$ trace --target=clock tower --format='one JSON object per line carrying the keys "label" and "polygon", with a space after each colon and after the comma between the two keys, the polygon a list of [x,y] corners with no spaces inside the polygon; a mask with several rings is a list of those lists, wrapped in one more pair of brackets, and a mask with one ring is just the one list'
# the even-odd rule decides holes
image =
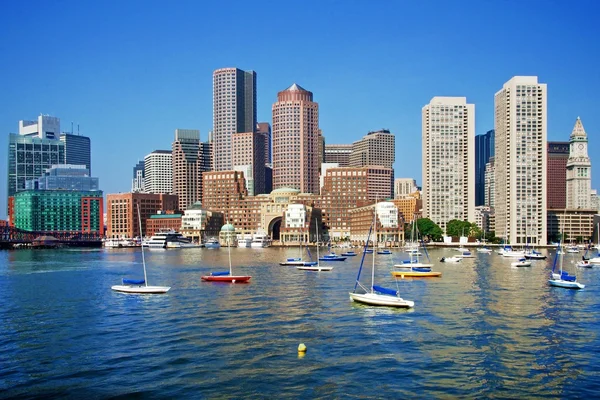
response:
{"label": "clock tower", "polygon": [[569,157],[567,162],[566,189],[566,193],[567,209],[592,209],[591,198],[591,164],[588,155],[588,142],[586,133],[579,117],[578,117],[569,139],[570,148]]}

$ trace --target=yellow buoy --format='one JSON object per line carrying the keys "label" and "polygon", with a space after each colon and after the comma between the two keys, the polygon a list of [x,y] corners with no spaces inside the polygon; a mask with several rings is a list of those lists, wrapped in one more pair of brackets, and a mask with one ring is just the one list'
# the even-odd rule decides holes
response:
{"label": "yellow buoy", "polygon": [[300,344],[299,344],[298,348],[298,352],[304,353],[305,351],[306,353],[306,346],[302,343]]}

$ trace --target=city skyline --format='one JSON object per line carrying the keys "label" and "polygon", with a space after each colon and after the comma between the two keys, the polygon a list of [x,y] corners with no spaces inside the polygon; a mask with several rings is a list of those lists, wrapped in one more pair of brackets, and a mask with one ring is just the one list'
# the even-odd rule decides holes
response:
{"label": "city skyline", "polygon": [[[579,115],[584,122],[592,150],[600,127],[593,95],[600,87],[600,79],[594,69],[598,59],[598,29],[593,22],[595,3],[553,4],[541,9],[536,2],[524,3],[510,1],[493,4],[474,3],[460,11],[441,3],[423,10],[419,4],[384,2],[373,4],[346,2],[342,11],[335,2],[313,3],[311,7],[297,9],[257,6],[252,10],[230,14],[217,6],[186,3],[174,10],[162,7],[138,7],[137,2],[96,4],[63,3],[59,6],[33,2],[11,4],[0,19],[9,35],[2,35],[0,43],[9,62],[0,66],[4,80],[0,120],[0,147],[6,155],[9,133],[18,131],[18,121],[34,119],[41,113],[61,118],[63,131],[80,132],[92,140],[92,168],[105,194],[127,192],[131,187],[131,167],[154,150],[170,148],[173,130],[182,126],[200,130],[200,139],[205,142],[212,127],[212,73],[219,68],[236,68],[257,72],[257,121],[272,123],[270,109],[279,92],[294,82],[311,90],[320,106],[319,121],[327,144],[350,144],[372,131],[384,128],[396,134],[395,176],[414,178],[421,185],[420,108],[435,96],[462,96],[476,105],[476,135],[494,128],[494,92],[514,75],[532,75],[548,85],[548,141],[567,141],[574,121]],[[55,21],[59,29],[48,30],[38,25],[24,25],[15,14]],[[0,178],[0,219],[6,218],[6,163],[2,163]],[[311,31],[295,30],[285,21],[292,11],[299,20],[311,20]],[[260,16],[270,23],[247,32],[242,22]],[[535,55],[518,40],[529,33],[536,42]],[[229,18],[228,30],[216,30],[224,35],[221,42],[214,33],[222,18]],[[33,50],[44,63],[24,63]],[[524,23],[513,15],[531,13],[537,17]],[[201,24],[186,23],[206,14],[213,15]],[[600,189],[598,174],[592,173],[592,189]],[[464,52],[459,56],[449,43],[461,43]],[[135,13],[140,18],[134,23],[123,16]],[[420,26],[419,20],[426,15],[431,25]],[[378,21],[377,29],[364,29],[373,20]],[[243,32],[249,40],[231,41]],[[564,15],[578,15],[577,19],[564,20]],[[592,165],[595,154],[590,150]]]}

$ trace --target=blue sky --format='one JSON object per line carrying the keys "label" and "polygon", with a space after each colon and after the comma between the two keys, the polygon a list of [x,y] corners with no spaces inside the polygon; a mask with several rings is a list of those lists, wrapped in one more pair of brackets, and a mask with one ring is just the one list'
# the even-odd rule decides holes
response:
{"label": "blue sky", "polygon": [[[466,96],[469,103],[475,103],[477,135],[493,128],[493,97],[503,84],[514,75],[537,75],[548,87],[548,140],[567,140],[577,116],[581,117],[593,149],[596,145],[600,124],[598,97],[600,90],[600,29],[597,23],[600,7],[593,1],[512,0],[490,1],[351,1],[255,2],[151,1],[49,1],[4,2],[0,19],[0,155],[0,218],[6,217],[6,164],[8,133],[17,131],[20,119],[34,119],[41,113],[60,117],[63,132],[71,130],[71,122],[92,140],[92,175],[99,177],[102,190],[107,194],[130,191],[133,165],[153,150],[170,148],[176,128],[200,129],[202,141],[212,127],[212,71],[225,66],[257,71],[258,120],[271,122],[271,108],[278,92],[295,82],[312,92],[320,107],[320,125],[328,143],[351,143],[372,130],[388,128],[396,135],[395,177],[413,177],[421,183],[421,108],[434,96]],[[600,189],[598,168],[592,168],[593,188]],[[600,159],[590,151],[593,167]]]}

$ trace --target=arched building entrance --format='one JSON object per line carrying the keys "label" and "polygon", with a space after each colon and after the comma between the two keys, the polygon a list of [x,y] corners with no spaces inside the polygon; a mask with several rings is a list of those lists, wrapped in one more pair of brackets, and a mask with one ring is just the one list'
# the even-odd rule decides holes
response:
{"label": "arched building entrance", "polygon": [[272,240],[275,241],[279,241],[280,239],[281,226],[282,222],[282,217],[275,217],[269,222],[268,229],[268,233]]}

